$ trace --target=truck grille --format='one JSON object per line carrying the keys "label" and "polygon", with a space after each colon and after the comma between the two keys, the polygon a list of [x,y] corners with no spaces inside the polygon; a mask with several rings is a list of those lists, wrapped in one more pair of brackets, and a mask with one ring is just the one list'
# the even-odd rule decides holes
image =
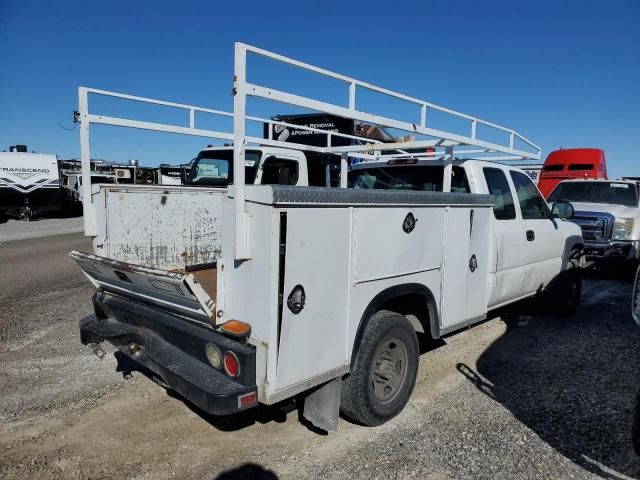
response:
{"label": "truck grille", "polygon": [[582,235],[585,241],[590,242],[599,242],[608,240],[611,234],[611,230],[614,218],[612,215],[598,212],[576,212],[572,220],[572,221],[580,226],[582,231]]}

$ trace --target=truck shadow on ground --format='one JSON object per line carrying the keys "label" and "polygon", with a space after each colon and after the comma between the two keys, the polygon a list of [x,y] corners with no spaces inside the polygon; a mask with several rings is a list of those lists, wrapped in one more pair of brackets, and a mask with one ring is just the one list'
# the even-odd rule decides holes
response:
{"label": "truck shadow on ground", "polygon": [[[115,351],[114,356],[117,362],[116,371],[122,374],[125,379],[130,378],[134,372],[140,373],[165,389],[167,395],[184,403],[188,408],[215,428],[222,431],[234,431],[241,430],[256,424],[265,424],[273,422],[284,423],[292,412],[297,411],[294,418],[302,425],[311,431],[320,435],[326,436],[327,432],[317,428],[302,416],[302,407],[304,403],[304,398],[299,396],[270,406],[260,404],[255,408],[237,414],[224,416],[214,416],[204,411],[176,392],[168,388],[155,374],[120,351]],[[418,334],[420,355],[447,344],[443,339],[434,340],[423,334]]]}
{"label": "truck shadow on ground", "polygon": [[184,403],[188,408],[215,428],[222,431],[237,431],[258,423],[263,424],[272,422],[283,423],[287,420],[287,415],[297,408],[293,400],[270,406],[260,404],[255,408],[234,415],[218,416],[212,415],[202,410],[188,400],[166,386],[163,381],[152,372],[120,351],[115,351],[114,356],[117,362],[116,371],[122,373],[124,379],[130,378],[134,371],[141,374],[165,389],[167,395]]}
{"label": "truck shadow on ground", "polygon": [[500,313],[507,326],[507,332],[486,349],[477,362],[477,371],[464,364],[458,364],[458,370],[482,392],[503,405],[520,421],[561,454],[589,472],[605,478],[622,478],[619,474],[640,478],[640,461],[633,453],[630,434],[632,404],[640,379],[640,329],[631,318],[630,309],[632,278],[627,271],[620,275],[613,271],[586,272],[582,303],[575,318],[560,318],[551,314],[553,307],[549,302],[529,302],[521,303],[509,311]]}

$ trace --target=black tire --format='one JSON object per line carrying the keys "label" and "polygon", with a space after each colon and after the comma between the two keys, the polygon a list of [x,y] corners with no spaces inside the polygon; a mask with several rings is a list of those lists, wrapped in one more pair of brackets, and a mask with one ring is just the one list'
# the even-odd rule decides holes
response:
{"label": "black tire", "polygon": [[557,301],[556,305],[561,316],[566,317],[573,317],[576,313],[581,299],[582,279],[582,275],[580,257],[580,251],[572,252],[571,258],[568,261],[561,275],[561,280],[556,293]]}
{"label": "black tire", "polygon": [[639,457],[640,455],[640,389],[636,394],[634,401],[632,415],[632,426],[631,431],[632,439],[632,443],[634,450]]}
{"label": "black tire", "polygon": [[416,333],[410,322],[402,315],[388,311],[379,311],[370,317],[362,336],[351,374],[343,381],[341,400],[341,412],[347,419],[364,426],[374,426],[381,425],[401,412],[409,399],[415,384],[419,358],[419,348]]}

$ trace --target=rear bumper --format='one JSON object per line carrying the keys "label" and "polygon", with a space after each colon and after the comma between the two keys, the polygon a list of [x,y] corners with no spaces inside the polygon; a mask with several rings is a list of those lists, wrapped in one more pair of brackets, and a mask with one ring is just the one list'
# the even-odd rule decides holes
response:
{"label": "rear bumper", "polygon": [[[215,415],[225,415],[235,413],[257,405],[257,390],[255,379],[255,368],[256,358],[255,347],[225,337],[209,327],[195,323],[145,304],[102,293],[96,293],[93,298],[96,316],[80,320],[81,342],[86,345],[107,340],[123,353],[155,374],[169,387],[207,413]],[[224,356],[225,351],[232,351],[240,362],[240,372],[238,378],[232,379],[225,374],[223,370],[212,367],[208,361],[205,353],[207,344],[214,344]],[[130,348],[132,344],[137,348]]]}
{"label": "rear bumper", "polygon": [[584,252],[587,261],[592,262],[608,262],[625,261],[637,259],[640,252],[638,241],[610,241],[606,242],[585,242]]}

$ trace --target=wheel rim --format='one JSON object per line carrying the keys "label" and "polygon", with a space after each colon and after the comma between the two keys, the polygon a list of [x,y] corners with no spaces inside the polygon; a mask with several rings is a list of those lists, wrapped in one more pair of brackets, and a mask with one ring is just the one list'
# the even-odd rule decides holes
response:
{"label": "wheel rim", "polygon": [[376,350],[370,378],[370,387],[375,398],[381,403],[388,403],[394,400],[400,391],[407,374],[408,355],[406,347],[400,339],[394,338],[384,341]]}

